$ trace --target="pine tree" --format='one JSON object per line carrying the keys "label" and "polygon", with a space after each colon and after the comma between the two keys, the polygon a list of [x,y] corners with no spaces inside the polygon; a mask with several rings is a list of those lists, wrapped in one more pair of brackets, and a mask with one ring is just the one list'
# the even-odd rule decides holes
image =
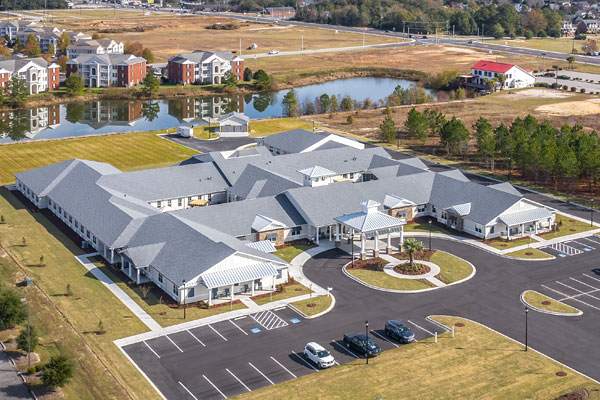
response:
{"label": "pine tree", "polygon": [[384,119],[380,127],[382,134],[383,139],[389,142],[394,142],[397,133],[395,123],[391,115],[392,114],[387,114]]}
{"label": "pine tree", "polygon": [[[480,117],[473,126],[475,130],[476,134],[477,144],[477,149],[478,153],[485,161],[486,169],[490,164],[490,159],[494,160],[493,159],[494,155],[496,151],[496,144],[495,139],[493,135],[493,129],[490,123],[484,117]],[[492,171],[493,169],[493,160],[492,163]]]}
{"label": "pine tree", "polygon": [[293,117],[298,115],[298,101],[294,90],[290,90],[283,98],[284,114],[289,117]]}
{"label": "pine tree", "polygon": [[404,125],[410,136],[418,138],[424,145],[427,138],[428,122],[424,115],[418,111],[413,107],[409,112],[406,120]]}

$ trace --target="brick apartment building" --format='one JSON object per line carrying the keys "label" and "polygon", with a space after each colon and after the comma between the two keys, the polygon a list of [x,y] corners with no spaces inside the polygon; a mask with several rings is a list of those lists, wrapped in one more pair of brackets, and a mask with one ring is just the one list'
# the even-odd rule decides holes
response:
{"label": "brick apartment building", "polygon": [[77,57],[67,62],[67,78],[73,73],[80,73],[86,87],[107,87],[111,86],[126,87],[131,87],[140,84],[146,76],[146,61],[144,58],[135,56],[130,54],[85,54]]}
{"label": "brick apartment building", "polygon": [[40,57],[38,58],[8,59],[0,59],[0,86],[6,90],[12,77],[16,75],[25,80],[26,84],[28,88],[29,94],[37,94],[45,91],[58,89],[60,84],[59,80],[60,66],[54,63],[49,63]]}
{"label": "brick apartment building", "polygon": [[168,80],[172,83],[185,85],[192,84],[219,84],[223,82],[226,73],[230,71],[235,75],[238,81],[243,80],[244,61],[242,57],[236,55],[231,52],[218,52],[214,53],[197,50],[192,53],[183,53],[169,59],[167,69]]}

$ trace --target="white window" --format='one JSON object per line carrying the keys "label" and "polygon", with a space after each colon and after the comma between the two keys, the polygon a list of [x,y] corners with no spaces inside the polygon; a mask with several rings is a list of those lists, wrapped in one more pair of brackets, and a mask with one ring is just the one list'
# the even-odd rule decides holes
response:
{"label": "white window", "polygon": [[163,283],[163,275],[160,273],[158,273],[158,281],[161,283]]}
{"label": "white window", "polygon": [[167,202],[167,206],[170,207],[172,206],[172,201],[169,199]]}
{"label": "white window", "polygon": [[302,228],[301,226],[296,226],[291,229],[291,234],[292,236],[296,236],[301,234]]}
{"label": "white window", "polygon": [[183,203],[183,199],[181,198],[179,198],[178,201],[178,207],[182,207]]}
{"label": "white window", "polygon": [[172,289],[172,290],[174,294],[178,294],[178,289],[176,285],[174,283]]}
{"label": "white window", "polygon": [[157,201],[157,207],[160,208],[161,208],[162,204],[162,202],[161,201]]}
{"label": "white window", "polygon": [[420,213],[427,211],[426,210],[426,205],[418,205],[417,208],[417,212]]}

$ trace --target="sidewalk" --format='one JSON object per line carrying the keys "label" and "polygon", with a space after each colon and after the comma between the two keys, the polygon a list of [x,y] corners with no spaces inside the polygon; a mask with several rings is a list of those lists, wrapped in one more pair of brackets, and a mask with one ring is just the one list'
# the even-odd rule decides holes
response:
{"label": "sidewalk", "polygon": [[132,299],[95,265],[89,261],[88,257],[97,256],[100,253],[90,253],[75,257],[78,261],[112,292],[124,305],[128,308],[152,331],[159,330],[163,328]]}
{"label": "sidewalk", "polygon": [[307,287],[312,288],[316,295],[328,294],[327,290],[306,278],[303,272],[303,265],[311,258],[315,255],[335,248],[335,242],[323,240],[319,246],[311,248],[295,257],[290,263],[289,271],[294,280]]}
{"label": "sidewalk", "polygon": [[32,397],[27,387],[19,376],[15,367],[10,361],[8,356],[2,347],[0,350],[0,398],[4,400],[16,400],[31,399]]}

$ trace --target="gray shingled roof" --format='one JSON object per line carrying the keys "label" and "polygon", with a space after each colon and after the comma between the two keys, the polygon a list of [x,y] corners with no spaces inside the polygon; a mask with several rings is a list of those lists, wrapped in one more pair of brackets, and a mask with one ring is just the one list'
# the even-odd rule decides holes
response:
{"label": "gray shingled roof", "polygon": [[224,191],[229,186],[212,163],[204,163],[191,165],[136,171],[102,177],[97,183],[101,186],[118,191],[145,201],[152,201],[176,198],[181,198],[196,195]]}
{"label": "gray shingled roof", "polygon": [[70,60],[66,63],[71,64],[84,64],[95,61],[99,61],[106,64],[120,65],[124,64],[128,65],[135,64],[146,61],[143,57],[137,57],[131,54],[122,54],[113,53],[109,54],[85,54],[79,55],[73,59]]}
{"label": "gray shingled roof", "polygon": [[244,170],[240,177],[236,182],[228,191],[233,195],[238,196],[242,199],[249,199],[268,196],[273,196],[291,188],[300,187],[301,185],[277,174],[265,170],[249,164]]}
{"label": "gray shingled roof", "polygon": [[299,153],[322,140],[333,133],[329,132],[314,132],[303,129],[295,129],[268,136],[262,139],[265,146],[271,146],[282,150],[288,153]]}
{"label": "gray shingled roof", "polygon": [[212,205],[210,207],[194,208],[172,212],[173,215],[216,229],[233,236],[240,236],[247,235],[252,233],[252,224],[257,214],[263,215],[267,217],[280,222],[289,227],[304,225],[306,222],[283,194],[272,197],[266,197],[248,200]]}

